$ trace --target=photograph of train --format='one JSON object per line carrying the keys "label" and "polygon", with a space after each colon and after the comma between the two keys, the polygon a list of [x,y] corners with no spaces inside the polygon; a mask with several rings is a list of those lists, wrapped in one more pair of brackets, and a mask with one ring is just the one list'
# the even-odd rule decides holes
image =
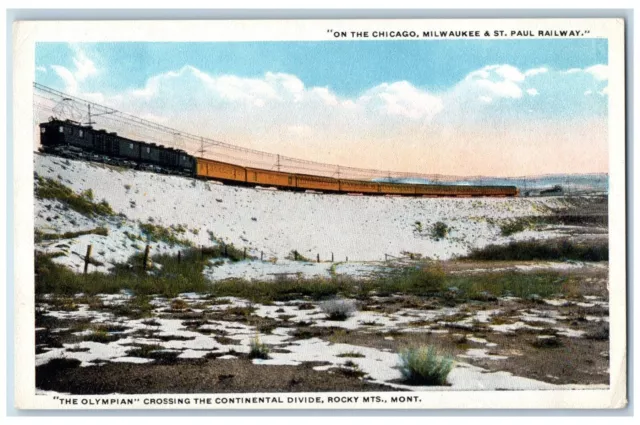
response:
{"label": "photograph of train", "polygon": [[[618,134],[611,113],[620,100],[616,54],[606,35],[596,37],[355,39],[337,37],[313,41],[236,40],[237,28],[218,21],[230,41],[35,42],[34,75],[25,107],[33,112],[19,138],[34,167],[20,170],[33,188],[26,203],[29,234],[19,240],[33,241],[26,296],[35,303],[26,323],[33,328],[17,357],[28,363],[31,402],[56,409],[61,399],[77,400],[82,409],[108,402],[136,408],[244,408],[248,402],[260,407],[355,408],[366,398],[371,408],[438,408],[430,394],[453,409],[483,402],[494,407],[533,406],[521,394],[546,394],[537,406],[559,398],[564,404],[614,405],[607,397],[622,375],[618,338],[624,335],[624,252],[609,256],[610,245],[625,227],[619,213],[620,173],[608,166],[621,153],[608,142]],[[614,23],[594,27],[593,31],[618,31]],[[324,36],[327,24],[308,23]],[[194,406],[196,398],[207,396],[211,404]],[[375,29],[394,29],[391,22],[383,21]],[[134,28],[123,22],[122,35]]]}

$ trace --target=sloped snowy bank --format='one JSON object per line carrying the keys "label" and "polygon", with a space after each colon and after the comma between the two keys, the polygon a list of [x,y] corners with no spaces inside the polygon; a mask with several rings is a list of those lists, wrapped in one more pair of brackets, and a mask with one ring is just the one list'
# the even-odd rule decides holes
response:
{"label": "sloped snowy bank", "polygon": [[[557,225],[553,230],[524,231],[508,237],[502,236],[496,221],[526,216],[549,214],[551,209],[564,208],[566,201],[560,198],[513,199],[481,198],[446,199],[353,196],[301,193],[229,186],[214,182],[131,170],[43,155],[35,155],[35,171],[40,177],[55,179],[79,193],[91,189],[96,201],[105,200],[117,214],[124,214],[127,218],[103,219],[89,219],[71,210],[66,210],[55,200],[35,200],[35,227],[43,231],[61,233],[103,226],[109,230],[109,236],[87,235],[76,238],[44,243],[39,247],[49,252],[61,251],[69,255],[54,259],[78,270],[87,244],[94,244],[93,258],[105,264],[104,269],[144,249],[144,242],[133,240],[128,235],[141,235],[138,223],[152,223],[159,226],[179,226],[184,230],[180,237],[196,245],[212,246],[212,237],[246,250],[249,254],[280,263],[294,250],[308,258],[329,261],[333,255],[336,262],[380,261],[385,259],[385,255],[398,256],[413,252],[429,258],[446,259],[492,243],[501,243],[533,237],[541,239],[560,235]],[[224,266],[210,272],[214,278],[229,276],[253,278],[256,264]],[[428,230],[438,221],[444,222],[451,229],[446,239],[434,240]],[[328,273],[329,265],[298,266],[322,275]],[[153,253],[177,251],[164,243],[153,243]],[[272,273],[298,273],[279,269]]]}

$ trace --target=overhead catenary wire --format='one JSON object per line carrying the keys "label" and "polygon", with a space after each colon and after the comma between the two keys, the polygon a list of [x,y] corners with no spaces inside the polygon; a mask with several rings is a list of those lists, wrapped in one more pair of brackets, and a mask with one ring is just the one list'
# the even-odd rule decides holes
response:
{"label": "overhead catenary wire", "polygon": [[[458,176],[400,171],[380,170],[325,163],[291,157],[277,153],[268,152],[227,143],[204,135],[198,135],[162,124],[88,100],[77,97],[38,83],[33,83],[34,91],[33,104],[35,113],[34,121],[44,121],[51,115],[71,113],[73,117],[59,116],[57,118],[77,120],[77,115],[85,111],[87,116],[81,118],[81,122],[92,125],[96,128],[102,127],[108,131],[115,131],[128,138],[151,142],[185,150],[191,154],[248,167],[260,168],[305,174],[312,174],[321,176],[371,180],[376,179],[421,179],[443,183],[464,180],[493,180],[495,177],[479,176]],[[514,179],[532,180],[531,176],[513,178]],[[534,177],[540,179],[552,176],[548,174]]]}

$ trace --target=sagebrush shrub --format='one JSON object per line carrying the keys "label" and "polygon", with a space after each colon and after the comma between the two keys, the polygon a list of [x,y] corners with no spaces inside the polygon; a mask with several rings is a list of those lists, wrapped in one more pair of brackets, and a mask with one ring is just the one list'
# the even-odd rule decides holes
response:
{"label": "sagebrush shrub", "polygon": [[400,370],[406,382],[415,385],[446,385],[447,377],[453,367],[453,358],[450,356],[444,356],[439,354],[435,347],[431,346],[424,346],[417,348],[409,348],[400,353]]}
{"label": "sagebrush shrub", "polygon": [[253,359],[255,358],[262,359],[269,359],[269,350],[267,346],[260,341],[258,335],[250,342],[250,348],[249,357]]}
{"label": "sagebrush shrub", "polygon": [[431,229],[431,237],[436,240],[440,240],[446,238],[446,237],[451,229],[443,222],[438,222],[434,223]]}
{"label": "sagebrush shrub", "polygon": [[353,314],[357,309],[355,302],[353,300],[339,299],[324,301],[320,306],[326,315],[329,320],[345,320],[353,315]]}

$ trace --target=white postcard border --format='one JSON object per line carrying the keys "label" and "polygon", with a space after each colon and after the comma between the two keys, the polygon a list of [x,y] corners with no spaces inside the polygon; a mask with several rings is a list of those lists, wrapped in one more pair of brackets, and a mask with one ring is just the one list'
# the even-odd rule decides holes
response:
{"label": "white postcard border", "polygon": [[[506,30],[590,30],[589,38],[607,38],[609,47],[609,163],[610,301],[610,386],[609,390],[531,391],[440,391],[397,393],[391,395],[420,395],[421,403],[355,403],[323,404],[313,403],[211,405],[182,405],[154,406],[154,408],[189,409],[205,408],[278,409],[305,409],[436,408],[440,409],[501,408],[618,408],[626,406],[626,321],[625,134],[625,90],[624,21],[619,19],[534,19],[412,20],[408,19],[377,20],[285,20],[199,21],[21,21],[14,25],[13,68],[14,131],[13,135],[14,205],[14,232],[13,249],[15,261],[14,298],[15,324],[15,406],[22,409],[150,408],[144,405],[89,405],[82,401],[103,398],[131,398],[127,396],[71,396],[79,401],[77,405],[62,405],[52,395],[35,395],[34,297],[33,254],[33,176],[32,129],[33,123],[32,84],[35,73],[35,43],[46,41],[84,42],[119,41],[290,41],[298,40],[339,41],[346,38],[334,37],[334,31],[413,30],[477,30],[482,33],[500,28]],[[281,394],[281,397],[330,397],[330,393]],[[340,395],[392,397],[389,393],[334,393]],[[172,396],[192,399],[216,396],[193,394]],[[150,398],[154,395],[141,394],[134,397],[139,399]],[[254,397],[260,394],[235,394],[242,397]],[[503,37],[486,37],[482,35],[476,38],[513,38],[507,35]],[[564,38],[552,35],[544,38]]]}

